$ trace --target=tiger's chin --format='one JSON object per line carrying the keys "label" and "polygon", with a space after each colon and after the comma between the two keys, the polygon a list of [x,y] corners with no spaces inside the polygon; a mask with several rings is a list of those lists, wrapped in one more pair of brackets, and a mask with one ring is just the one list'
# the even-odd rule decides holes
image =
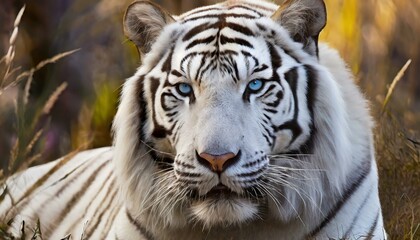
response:
{"label": "tiger's chin", "polygon": [[228,226],[238,224],[243,222],[250,221],[258,216],[258,204],[252,202],[248,199],[246,199],[239,197],[228,197],[230,198],[223,197],[219,198],[213,197],[200,200],[194,201],[191,206],[192,218],[196,221],[202,223],[203,227],[208,229],[214,226]]}

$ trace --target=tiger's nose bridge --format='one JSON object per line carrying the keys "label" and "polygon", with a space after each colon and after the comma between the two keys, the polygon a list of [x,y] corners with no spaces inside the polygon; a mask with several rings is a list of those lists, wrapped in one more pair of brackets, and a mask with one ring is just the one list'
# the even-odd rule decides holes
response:
{"label": "tiger's nose bridge", "polygon": [[241,137],[243,133],[241,132],[242,127],[239,114],[238,116],[239,109],[234,109],[235,101],[226,97],[223,93],[218,93],[202,106],[204,110],[198,116],[195,134],[195,148],[201,160],[204,160],[201,163],[209,167],[214,171],[224,171],[224,164],[228,164],[230,158],[234,158],[242,147],[242,142]]}

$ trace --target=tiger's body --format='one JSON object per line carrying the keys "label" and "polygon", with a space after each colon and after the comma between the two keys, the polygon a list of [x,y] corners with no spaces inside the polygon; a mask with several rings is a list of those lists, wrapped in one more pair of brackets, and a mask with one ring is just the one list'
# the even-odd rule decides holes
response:
{"label": "tiger's body", "polygon": [[318,45],[318,36],[325,24],[325,8],[321,0],[288,0],[280,7],[267,2],[233,1],[196,9],[174,18],[156,5],[146,1],[132,3],[126,12],[124,27],[127,37],[136,44],[143,59],[141,68],[124,85],[119,108],[114,121],[114,147],[88,151],[28,170],[8,181],[8,188],[14,200],[27,196],[11,209],[12,197],[0,204],[0,215],[7,219],[17,214],[10,228],[18,235],[22,219],[27,224],[41,218],[41,228],[47,239],[58,239],[70,233],[76,238],[83,233],[85,239],[370,239],[385,239],[378,190],[378,179],[372,139],[372,122],[365,99],[353,82],[353,78],[337,52],[322,44]]}

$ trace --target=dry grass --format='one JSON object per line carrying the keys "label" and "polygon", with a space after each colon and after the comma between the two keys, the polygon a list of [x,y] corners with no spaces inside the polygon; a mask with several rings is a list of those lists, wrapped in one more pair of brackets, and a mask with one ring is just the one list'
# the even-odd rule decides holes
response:
{"label": "dry grass", "polygon": [[419,228],[420,224],[420,142],[409,136],[400,126],[401,126],[392,114],[388,113],[381,118],[377,124],[375,138],[379,172],[380,178],[380,191],[385,222],[387,231],[391,239],[420,239],[420,232]]}
{"label": "dry grass", "polygon": [[[388,90],[385,98],[380,106],[381,112],[377,111],[377,124],[374,135],[375,139],[375,147],[377,156],[380,184],[380,194],[385,224],[390,239],[396,239],[409,240],[420,239],[420,139],[416,135],[418,132],[411,134],[405,129],[399,119],[395,114],[402,110],[389,109],[388,105],[390,101],[398,82],[402,79],[412,60],[408,60],[395,77]],[[379,110],[379,105],[375,107]]]}
{"label": "dry grass", "polygon": [[[9,41],[9,49],[6,55],[1,58],[0,63],[0,71],[2,78],[0,78],[0,101],[3,93],[18,86],[26,81],[24,88],[18,90],[19,94],[17,99],[15,99],[15,112],[17,121],[16,132],[17,136],[11,149],[10,158],[6,169],[0,169],[0,203],[9,193],[5,183],[8,177],[18,172],[23,171],[37,162],[42,156],[42,141],[45,124],[41,120],[41,118],[48,115],[62,93],[67,88],[67,83],[65,82],[58,86],[46,101],[41,103],[39,108],[31,109],[32,114],[29,114],[29,109],[28,101],[30,93],[30,88],[34,73],[45,67],[48,64],[54,63],[67,56],[79,50],[64,52],[43,61],[30,70],[22,71],[20,66],[14,68],[14,60],[16,48],[15,44],[18,36],[19,25],[26,7],[22,7],[18,14],[14,23],[14,28]],[[27,227],[23,221],[22,223],[20,239],[25,239],[29,235],[32,240],[42,239],[42,234],[39,219],[37,223],[33,228],[32,234],[28,235],[26,232]],[[5,230],[9,224],[11,220],[1,219],[0,226],[0,239],[15,239],[12,235]],[[28,191],[26,195],[16,201],[12,198],[14,202],[14,206],[18,206],[20,202],[24,201],[36,187],[42,184],[42,181],[33,185],[33,189]],[[71,153],[68,157],[64,157],[62,161],[69,160],[76,152],[82,150],[80,149]],[[48,172],[41,180],[45,180],[53,172]]]}

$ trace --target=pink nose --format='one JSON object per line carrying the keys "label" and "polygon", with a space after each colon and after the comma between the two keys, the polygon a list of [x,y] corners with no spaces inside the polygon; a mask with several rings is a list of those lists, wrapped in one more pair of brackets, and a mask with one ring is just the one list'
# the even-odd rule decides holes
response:
{"label": "pink nose", "polygon": [[234,163],[239,159],[238,155],[235,154],[231,152],[220,155],[214,155],[204,152],[200,154],[199,153],[198,159],[200,163],[208,167],[213,171],[219,173],[223,172],[226,168]]}

